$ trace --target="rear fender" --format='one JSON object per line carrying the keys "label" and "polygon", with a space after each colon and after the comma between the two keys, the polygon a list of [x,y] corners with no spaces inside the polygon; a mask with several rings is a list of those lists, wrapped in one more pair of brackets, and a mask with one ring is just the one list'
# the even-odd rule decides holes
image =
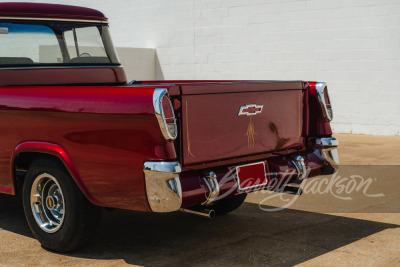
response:
{"label": "rear fender", "polygon": [[100,205],[100,202],[93,198],[89,193],[82,181],[78,171],[76,167],[71,158],[65,150],[65,149],[60,146],[56,144],[49,143],[43,142],[36,142],[24,142],[18,145],[15,149],[12,156],[11,167],[11,176],[13,180],[14,193],[16,187],[15,183],[16,179],[14,170],[15,168],[16,157],[21,153],[26,152],[31,152],[51,155],[55,156],[60,159],[77,185],[85,196],[91,202],[96,205]]}

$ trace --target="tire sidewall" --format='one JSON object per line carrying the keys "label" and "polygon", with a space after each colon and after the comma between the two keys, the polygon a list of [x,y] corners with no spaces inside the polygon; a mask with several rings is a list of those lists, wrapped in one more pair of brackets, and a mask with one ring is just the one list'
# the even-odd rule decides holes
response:
{"label": "tire sidewall", "polygon": [[[23,205],[26,218],[28,224],[31,229],[33,234],[43,246],[49,249],[63,250],[73,238],[74,229],[76,229],[78,220],[76,212],[74,212],[77,208],[79,197],[76,196],[76,186],[72,179],[63,166],[51,160],[38,160],[32,164],[32,165],[29,169],[25,178],[23,189]],[[52,175],[57,181],[63,193],[64,201],[64,220],[62,226],[55,233],[48,233],[41,229],[33,215],[30,197],[33,182],[38,176],[45,173]]]}

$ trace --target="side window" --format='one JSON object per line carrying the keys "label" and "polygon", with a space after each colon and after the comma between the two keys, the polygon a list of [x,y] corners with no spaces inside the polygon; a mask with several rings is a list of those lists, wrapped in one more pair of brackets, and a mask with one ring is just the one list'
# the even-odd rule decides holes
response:
{"label": "side window", "polygon": [[71,60],[72,59],[78,57],[107,57],[102,39],[99,30],[95,25],[90,27],[78,28],[64,32],[64,37]]}
{"label": "side window", "polygon": [[12,23],[0,23],[0,65],[23,65],[47,63],[48,64],[62,63],[62,53],[56,36],[52,30],[48,27],[43,25],[32,25]]}

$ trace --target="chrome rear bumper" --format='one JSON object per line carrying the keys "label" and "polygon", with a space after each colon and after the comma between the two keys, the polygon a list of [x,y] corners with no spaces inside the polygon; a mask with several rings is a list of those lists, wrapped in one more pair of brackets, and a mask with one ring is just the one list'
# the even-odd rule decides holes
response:
{"label": "chrome rear bumper", "polygon": [[[335,173],[336,169],[336,168],[339,164],[339,159],[338,155],[337,148],[339,144],[338,140],[334,137],[329,137],[325,138],[319,138],[315,139],[315,146],[314,153],[319,159],[324,160],[328,168],[324,169],[328,169],[330,168],[334,170]],[[324,173],[324,174],[328,174],[333,173],[328,171],[328,173]]]}
{"label": "chrome rear bumper", "polygon": [[179,177],[182,168],[178,162],[144,162],[144,171],[146,186],[146,191],[148,200],[150,207],[153,212],[172,212],[180,209],[182,204],[182,189]]}
{"label": "chrome rear bumper", "polygon": [[[190,172],[191,171],[182,172],[179,162],[144,162],[144,174],[146,186],[146,192],[149,205],[153,212],[171,212],[176,211],[182,208],[198,205],[209,206],[218,196],[231,192],[227,197],[234,195],[237,190],[237,182],[233,175],[225,176],[230,173],[229,166],[222,166],[213,168],[213,170],[204,170],[202,174]],[[285,164],[280,160],[274,163],[271,159],[267,162],[272,166],[276,166],[276,170],[282,169],[283,174],[287,168],[293,168],[296,181],[292,183],[298,184],[309,176],[312,170],[317,170],[319,174],[312,174],[311,176],[319,175],[322,169],[322,174],[333,174],[336,170],[339,160],[337,150],[339,143],[334,137],[313,139],[312,145],[315,149],[307,154],[298,155],[288,159]],[[272,190],[267,186],[256,190],[266,189]],[[222,178],[226,178],[225,180],[221,181]]]}

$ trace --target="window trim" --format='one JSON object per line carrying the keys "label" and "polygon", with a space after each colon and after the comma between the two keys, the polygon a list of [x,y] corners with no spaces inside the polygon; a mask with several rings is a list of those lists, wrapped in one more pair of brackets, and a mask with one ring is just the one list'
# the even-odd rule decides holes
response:
{"label": "window trim", "polygon": [[47,21],[53,21],[68,22],[93,23],[104,24],[109,25],[108,20],[93,20],[75,19],[56,18],[44,18],[26,17],[6,17],[0,16],[0,20],[24,20]]}

